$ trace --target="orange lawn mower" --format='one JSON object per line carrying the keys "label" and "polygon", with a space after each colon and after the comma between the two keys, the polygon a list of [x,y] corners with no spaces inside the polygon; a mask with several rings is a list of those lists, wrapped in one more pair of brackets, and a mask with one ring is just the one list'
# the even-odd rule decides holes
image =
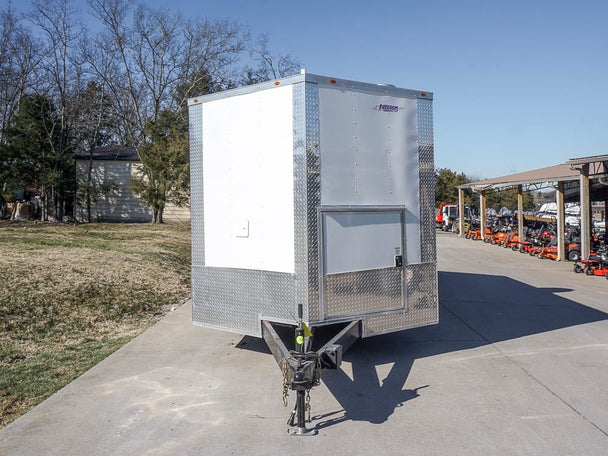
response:
{"label": "orange lawn mower", "polygon": [[527,227],[525,232],[524,239],[519,241],[519,252],[524,253],[529,253],[534,247],[534,243],[535,239],[540,235],[539,231],[531,228]]}
{"label": "orange lawn mower", "polygon": [[495,231],[493,231],[490,235],[490,244],[495,245],[502,245],[508,234],[505,228],[503,227]]}
{"label": "orange lawn mower", "polygon": [[574,269],[575,274],[584,272],[587,275],[605,276],[608,280],[608,248],[606,244],[606,235],[603,240],[599,240],[599,246],[596,252],[592,252],[588,259],[584,259],[580,260],[583,265],[582,266],[575,262]]}
{"label": "orange lawn mower", "polygon": [[505,246],[509,239],[512,235],[513,230],[516,225],[514,224],[514,220],[512,216],[503,216],[498,218],[497,223],[497,227],[501,227],[495,230],[489,242],[494,245]]}
{"label": "orange lawn mower", "polygon": [[544,247],[548,246],[555,234],[555,232],[552,227],[546,227],[548,228],[541,229],[539,233],[535,236],[530,239],[532,243],[526,250],[529,255],[534,256],[538,255],[542,251]]}
{"label": "orange lawn mower", "polygon": [[510,248],[514,251],[518,251],[520,247],[519,234],[518,226],[516,224],[512,226],[512,230],[508,233],[507,237],[504,242],[503,246],[506,248]]}
{"label": "orange lawn mower", "polygon": [[544,221],[541,222],[535,221],[530,222],[526,219],[524,229],[524,239],[518,241],[518,250],[522,253],[527,253],[533,256],[537,255],[543,247],[549,243],[552,235],[551,230],[551,225]]}
{"label": "orange lawn mower", "polygon": [[502,245],[502,244],[507,236],[508,225],[502,223],[502,220],[496,220],[489,230],[489,234],[486,230],[486,235],[483,242],[489,243],[493,245]]}
{"label": "orange lawn mower", "polygon": [[[470,228],[465,235],[465,238],[473,240],[482,240],[480,222],[477,220],[473,220],[472,219]],[[491,234],[491,230],[490,228],[486,228],[486,235],[487,235]]]}
{"label": "orange lawn mower", "polygon": [[[571,229],[565,236],[566,248],[565,246],[567,260],[575,262],[579,261],[581,256],[581,249],[580,244],[576,242],[577,239],[580,243],[580,236],[576,237],[576,233]],[[538,254],[538,259],[549,258],[547,259],[557,260],[558,256],[557,240],[557,236],[553,236],[549,244],[543,248]]]}

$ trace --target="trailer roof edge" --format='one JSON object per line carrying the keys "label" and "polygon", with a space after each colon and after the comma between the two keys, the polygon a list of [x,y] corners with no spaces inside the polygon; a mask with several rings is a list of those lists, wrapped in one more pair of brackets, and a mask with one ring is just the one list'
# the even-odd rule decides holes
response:
{"label": "trailer roof edge", "polygon": [[312,83],[329,87],[334,86],[342,88],[347,88],[376,93],[384,93],[390,96],[398,96],[410,98],[433,100],[433,92],[409,89],[396,87],[388,84],[378,84],[368,83],[313,74],[302,71],[301,73],[260,83],[235,88],[200,96],[194,97],[188,99],[188,106],[199,104],[217,99],[221,99],[274,88],[304,82]]}

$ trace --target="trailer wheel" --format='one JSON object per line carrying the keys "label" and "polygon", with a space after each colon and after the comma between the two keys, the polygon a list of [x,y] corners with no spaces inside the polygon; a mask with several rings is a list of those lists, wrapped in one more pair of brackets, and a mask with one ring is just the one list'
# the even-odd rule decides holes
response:
{"label": "trailer wheel", "polygon": [[570,250],[567,255],[569,261],[575,262],[580,260],[580,252],[576,250]]}
{"label": "trailer wheel", "polygon": [[539,252],[538,255],[538,259],[543,259],[545,258],[545,254],[541,252]]}
{"label": "trailer wheel", "polygon": [[470,239],[470,236],[468,232],[466,235],[465,233],[465,238],[468,239]]}
{"label": "trailer wheel", "polygon": [[529,253],[530,256],[535,256],[535,252],[534,250],[530,250]]}
{"label": "trailer wheel", "polygon": [[582,273],[583,271],[582,267],[578,264],[575,264],[573,269],[575,273]]}
{"label": "trailer wheel", "polygon": [[523,254],[524,253],[526,253],[525,249],[526,248],[522,246],[520,247],[519,248],[519,252]]}
{"label": "trailer wheel", "polygon": [[588,267],[586,267],[585,270],[585,274],[589,276],[593,275],[594,273],[592,268]]}

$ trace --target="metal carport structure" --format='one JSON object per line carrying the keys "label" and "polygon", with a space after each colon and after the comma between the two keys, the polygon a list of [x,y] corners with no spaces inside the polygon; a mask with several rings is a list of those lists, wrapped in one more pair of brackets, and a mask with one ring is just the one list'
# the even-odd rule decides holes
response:
{"label": "metal carport structure", "polygon": [[[581,258],[589,258],[591,243],[591,226],[592,220],[591,201],[604,201],[605,207],[604,215],[608,213],[607,201],[608,197],[608,154],[587,157],[575,158],[569,160],[565,163],[548,167],[465,184],[458,186],[460,226],[464,226],[464,190],[469,188],[480,195],[481,233],[485,233],[486,225],[486,200],[485,193],[490,190],[504,190],[512,188],[518,188],[518,218],[523,219],[523,190],[537,190],[548,187],[556,188],[558,251],[558,260],[565,260],[565,243],[564,239],[565,225],[565,216],[564,205],[565,201],[579,201],[581,209]],[[520,239],[524,238],[524,224],[520,222],[518,226]],[[463,229],[458,236],[464,236]]]}

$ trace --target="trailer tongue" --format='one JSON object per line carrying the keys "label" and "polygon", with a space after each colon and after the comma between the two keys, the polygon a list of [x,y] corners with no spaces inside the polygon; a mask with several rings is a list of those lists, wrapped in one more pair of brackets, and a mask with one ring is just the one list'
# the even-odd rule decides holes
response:
{"label": "trailer tongue", "polygon": [[338,369],[342,361],[342,355],[353,343],[361,337],[361,325],[359,319],[342,326],[344,327],[320,348],[315,351],[311,351],[312,343],[312,335],[302,320],[302,306],[299,305],[299,322],[293,333],[294,350],[288,350],[289,338],[285,343],[271,322],[262,320],[262,329],[263,337],[281,369],[283,376],[283,403],[286,407],[289,390],[297,391],[295,406],[288,420],[288,425],[295,428],[295,435],[309,435],[315,431],[306,430],[306,421],[310,422],[310,389],[320,384],[322,369]]}
{"label": "trailer tongue", "polygon": [[438,303],[435,241],[432,94],[390,86],[356,82],[303,73],[297,75],[189,100],[191,172],[192,275],[193,324],[265,338],[282,371],[284,402],[289,391],[296,391],[296,405],[289,421],[297,435],[306,435],[305,417],[310,389],[320,383],[322,369],[339,369],[343,354],[357,339],[437,323]]}

